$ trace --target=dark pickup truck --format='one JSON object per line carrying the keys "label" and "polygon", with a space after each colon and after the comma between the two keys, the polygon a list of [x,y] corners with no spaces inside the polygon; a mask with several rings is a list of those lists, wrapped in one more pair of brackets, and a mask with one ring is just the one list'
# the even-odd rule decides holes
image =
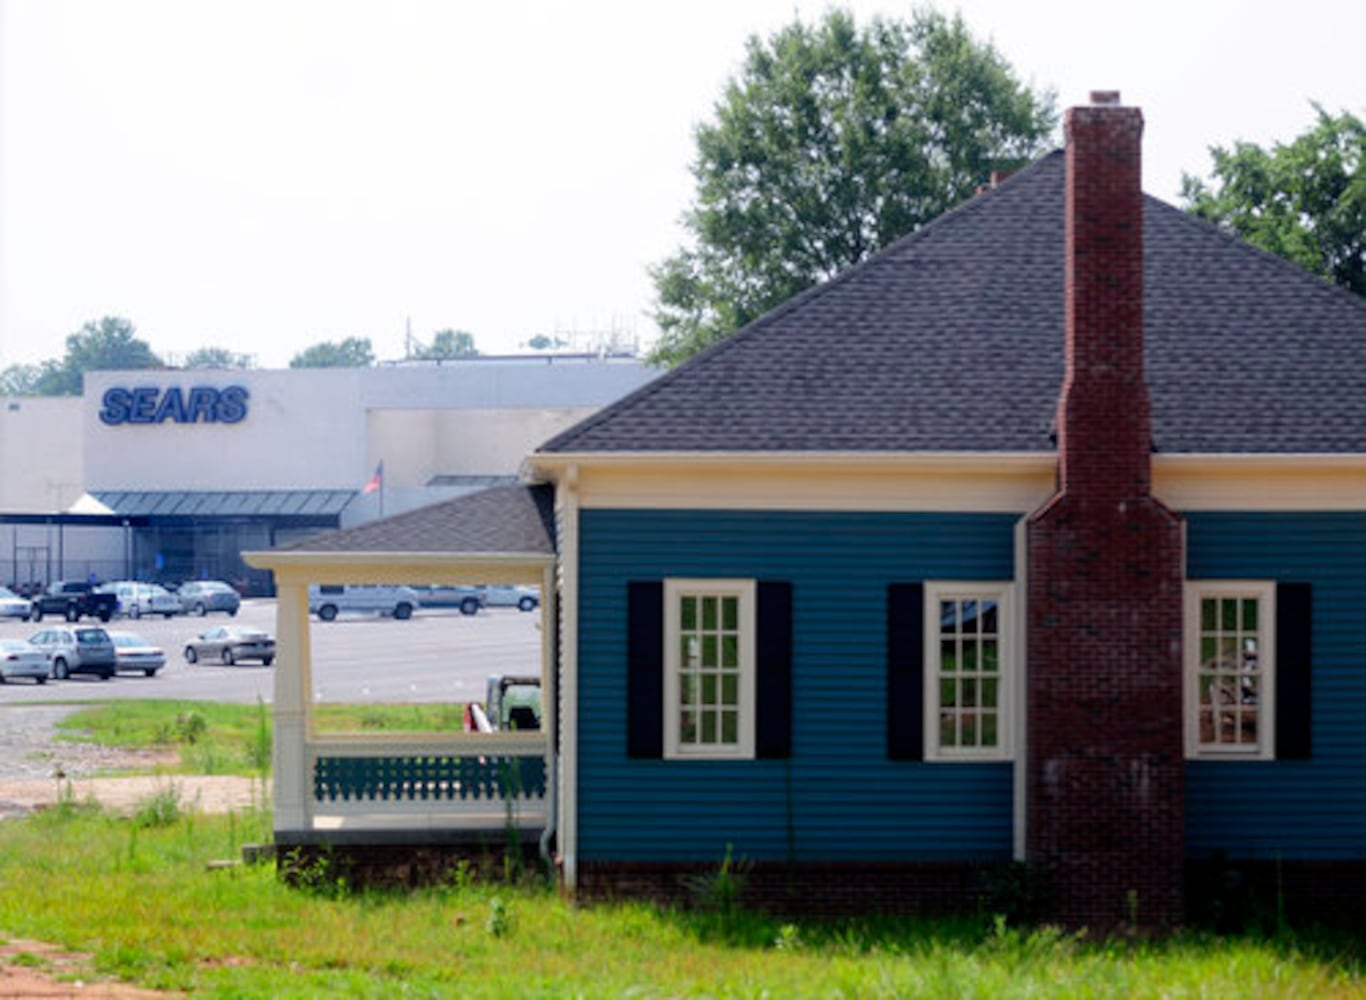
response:
{"label": "dark pickup truck", "polygon": [[104,622],[108,622],[117,610],[117,594],[97,592],[92,584],[81,581],[55,581],[32,599],[32,620],[36,622],[41,620],[44,615],[60,615],[72,623],[84,616],[97,617]]}

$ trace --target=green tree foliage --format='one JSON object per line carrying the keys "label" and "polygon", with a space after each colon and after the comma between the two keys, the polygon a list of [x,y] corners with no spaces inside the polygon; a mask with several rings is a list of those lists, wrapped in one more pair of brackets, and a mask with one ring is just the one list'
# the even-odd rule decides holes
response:
{"label": "green tree foliage", "polygon": [[223,347],[203,347],[190,352],[185,358],[183,367],[187,369],[246,369],[252,367],[251,360],[248,355],[237,353]]}
{"label": "green tree foliage", "polygon": [[352,337],[338,342],[322,342],[311,346],[294,356],[289,363],[290,368],[363,367],[373,365],[375,358],[370,338],[356,338]]}
{"label": "green tree foliage", "polygon": [[1276,144],[1268,150],[1251,143],[1237,142],[1231,150],[1212,146],[1213,178],[1208,182],[1188,174],[1183,175],[1182,193],[1188,210],[1262,248],[1294,262],[1361,295],[1366,295],[1366,128],[1361,119],[1345,111],[1334,118],[1316,104],[1317,123],[1289,144]]}
{"label": "green tree foliage", "polygon": [[446,329],[436,333],[430,345],[418,345],[411,356],[416,360],[444,360],[477,356],[479,352],[476,347],[473,335],[469,332]]}
{"label": "green tree foliage", "polygon": [[163,363],[146,342],[136,338],[134,324],[122,317],[105,317],[99,320],[85,323],[81,329],[66,338],[66,354],[61,361],[50,359],[35,365],[12,365],[0,373],[0,391],[7,395],[80,395],[83,389],[83,377],[86,372],[108,370],[138,370],[163,367]]}
{"label": "green tree foliage", "polygon": [[849,12],[834,10],[813,27],[797,21],[767,39],[749,38],[743,71],[728,83],[712,121],[697,128],[696,195],[683,220],[692,241],[651,271],[657,294],[655,317],[664,334],[651,360],[672,364],[687,358],[807,287],[830,277],[965,200],[996,170],[1017,166],[1041,153],[1058,120],[1053,96],[1023,87],[994,47],[974,41],[961,19],[921,10],[908,22],[876,19],[860,30]]}

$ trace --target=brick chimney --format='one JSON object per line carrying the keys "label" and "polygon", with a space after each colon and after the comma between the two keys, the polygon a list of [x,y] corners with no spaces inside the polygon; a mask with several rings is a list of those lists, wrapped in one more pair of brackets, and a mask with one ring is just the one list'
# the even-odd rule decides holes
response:
{"label": "brick chimney", "polygon": [[1141,156],[1142,112],[1120,105],[1117,92],[1092,93],[1092,105],[1066,112],[1065,291],[1066,366],[1058,413],[1058,491],[1028,522],[1028,648],[1026,794],[1026,853],[1050,885],[1052,920],[1104,932],[1136,922],[1146,928],[1169,926],[1181,919],[1184,822],[1181,638],[1183,539],[1180,518],[1151,496],[1151,420],[1144,374]]}

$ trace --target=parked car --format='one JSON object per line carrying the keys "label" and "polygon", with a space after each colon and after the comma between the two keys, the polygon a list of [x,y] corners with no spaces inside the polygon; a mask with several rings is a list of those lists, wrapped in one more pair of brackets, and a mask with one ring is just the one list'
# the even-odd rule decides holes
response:
{"label": "parked car", "polygon": [[402,620],[408,619],[421,602],[417,591],[409,586],[338,584],[310,585],[309,592],[309,610],[324,621],[333,621],[339,614],[352,613],[387,615]]}
{"label": "parked car", "polygon": [[50,676],[62,680],[75,673],[92,673],[106,680],[114,676],[116,665],[115,649],[107,631],[99,626],[65,626],[40,630],[29,638],[30,642],[44,651],[49,660]]}
{"label": "parked car", "polygon": [[183,582],[176,593],[183,613],[203,616],[212,611],[220,611],[232,616],[237,615],[241,602],[240,594],[227,582],[212,580],[205,581],[197,580]]}
{"label": "parked car", "polygon": [[542,705],[541,679],[537,676],[492,675],[487,678],[487,692],[485,703],[470,703],[466,708],[465,729],[472,732],[531,731],[541,729]]}
{"label": "parked car", "polygon": [[227,666],[247,660],[258,660],[265,666],[271,666],[275,656],[275,639],[265,631],[245,626],[225,625],[209,629],[188,642],[184,650],[184,656],[187,662],[194,664],[206,658],[215,658]]}
{"label": "parked car", "polygon": [[166,663],[166,657],[163,649],[154,645],[137,633],[111,630],[109,634],[115,648],[115,666],[117,672],[139,672],[148,677],[154,676]]}
{"label": "parked car", "polygon": [[421,606],[428,608],[458,608],[464,615],[473,615],[486,606],[483,588],[472,586],[451,585],[415,586]]}
{"label": "parked car", "polygon": [[0,638],[0,684],[16,677],[28,677],[43,685],[49,676],[50,665],[47,653],[23,638]]}
{"label": "parked car", "polygon": [[30,617],[32,608],[31,601],[22,597],[6,587],[0,586],[0,618],[18,618],[26,622]]}
{"label": "parked car", "polygon": [[537,608],[540,602],[539,590],[533,587],[517,585],[489,585],[478,588],[484,597],[484,604],[488,607],[515,607],[527,613]]}
{"label": "parked car", "polygon": [[85,581],[54,581],[44,590],[34,596],[31,605],[31,619],[38,622],[47,614],[62,615],[69,622],[74,622],[85,616],[97,617],[102,621],[108,622],[117,609],[117,596],[98,591],[93,584]]}
{"label": "parked car", "polygon": [[136,620],[144,615],[160,614],[167,619],[181,612],[180,600],[160,585],[135,581],[117,581],[100,585],[99,592],[115,594],[117,601],[116,612]]}

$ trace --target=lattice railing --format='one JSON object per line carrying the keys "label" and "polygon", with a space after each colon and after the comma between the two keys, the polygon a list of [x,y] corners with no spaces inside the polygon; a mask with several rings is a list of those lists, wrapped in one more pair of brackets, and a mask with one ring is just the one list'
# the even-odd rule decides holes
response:
{"label": "lattice railing", "polygon": [[544,756],[531,755],[448,755],[316,756],[313,766],[314,800],[325,807],[329,803],[383,803],[493,802],[511,799],[541,800],[546,794],[546,770]]}

